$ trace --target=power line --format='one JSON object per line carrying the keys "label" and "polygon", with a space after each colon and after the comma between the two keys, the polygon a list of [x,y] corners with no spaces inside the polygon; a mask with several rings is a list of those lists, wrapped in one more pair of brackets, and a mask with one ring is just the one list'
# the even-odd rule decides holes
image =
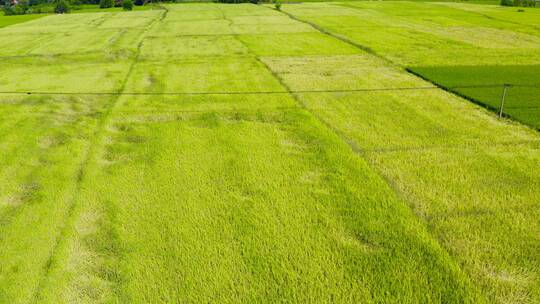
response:
{"label": "power line", "polygon": [[[60,92],[38,91],[0,91],[0,94],[41,95],[118,95],[149,96],[172,95],[255,95],[269,95],[276,94],[274,95],[298,94],[321,93],[336,93],[359,92],[397,91],[418,90],[426,90],[441,89],[437,86],[421,86],[419,87],[404,87],[382,88],[369,88],[347,89],[325,90],[302,90],[280,91],[232,91],[210,92]],[[485,88],[495,88],[502,87],[502,84],[487,84],[483,85],[467,85],[444,87],[448,89]],[[540,88],[540,85],[528,85],[506,84],[511,87],[536,87]]]}

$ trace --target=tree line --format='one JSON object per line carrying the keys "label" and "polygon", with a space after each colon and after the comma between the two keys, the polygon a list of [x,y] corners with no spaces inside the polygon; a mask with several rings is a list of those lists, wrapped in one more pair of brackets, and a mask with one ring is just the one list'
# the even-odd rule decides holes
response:
{"label": "tree line", "polygon": [[0,0],[0,6],[5,15],[20,15],[29,14],[52,13],[56,13],[60,14],[64,13],[68,13],[73,9],[77,10],[85,7],[85,5],[97,5],[101,8],[123,7],[126,10],[132,10],[134,5],[143,6],[150,0]]}

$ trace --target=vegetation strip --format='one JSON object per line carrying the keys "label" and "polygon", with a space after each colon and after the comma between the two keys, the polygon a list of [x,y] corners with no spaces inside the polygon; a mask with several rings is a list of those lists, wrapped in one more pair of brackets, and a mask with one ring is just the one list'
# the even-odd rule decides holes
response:
{"label": "vegetation strip", "polygon": [[[41,293],[47,281],[49,275],[52,267],[56,266],[54,264],[56,256],[60,247],[68,235],[69,231],[74,229],[73,225],[75,220],[78,215],[79,201],[78,197],[81,193],[82,185],[86,177],[89,164],[94,156],[96,148],[103,139],[105,129],[109,123],[111,114],[119,100],[119,97],[115,97],[108,105],[98,121],[97,127],[89,144],[83,160],[77,174],[74,201],[72,202],[67,214],[64,225],[60,232],[60,236],[53,248],[48,261],[45,266],[41,279],[35,291],[34,297],[34,302],[38,303],[42,301],[41,297]],[[128,81],[139,58],[140,51],[145,35],[155,24],[163,19],[163,16],[166,16],[167,11],[165,8],[160,18],[155,21],[146,29],[142,32],[137,45],[137,50],[125,76],[122,81],[119,92],[123,91]]]}

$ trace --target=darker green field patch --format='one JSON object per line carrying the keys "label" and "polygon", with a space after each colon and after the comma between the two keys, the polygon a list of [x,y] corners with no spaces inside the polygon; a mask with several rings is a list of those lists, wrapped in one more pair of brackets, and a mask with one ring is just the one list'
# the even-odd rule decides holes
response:
{"label": "darker green field patch", "polygon": [[0,16],[0,28],[12,25],[29,21],[37,19],[46,16],[48,16],[44,14],[34,14],[30,15],[26,15],[6,16]]}
{"label": "darker green field patch", "polygon": [[506,94],[503,111],[507,116],[536,128],[540,128],[540,65],[510,65],[508,66],[453,66],[431,67],[413,67],[408,70],[426,79],[450,90],[490,109],[496,111],[500,110],[505,83],[509,85]]}

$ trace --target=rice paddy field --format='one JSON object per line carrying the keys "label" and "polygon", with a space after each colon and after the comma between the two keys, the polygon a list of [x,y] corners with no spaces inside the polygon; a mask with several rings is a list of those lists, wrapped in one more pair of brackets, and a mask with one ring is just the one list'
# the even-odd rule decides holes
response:
{"label": "rice paddy field", "polygon": [[540,65],[514,65],[492,66],[461,66],[443,67],[439,66],[411,68],[410,71],[462,96],[499,113],[502,105],[504,114],[514,119],[522,122],[540,130]]}
{"label": "rice paddy field", "polygon": [[507,116],[538,129],[540,128],[540,10],[533,8],[521,9],[488,5],[456,3],[408,2],[357,1],[340,3],[319,3],[306,6],[286,6],[285,11],[296,18],[309,23],[330,34],[346,40],[396,65],[406,68],[423,78],[458,94],[494,111],[500,110],[504,84],[513,84],[512,89],[508,90],[503,111]]}
{"label": "rice paddy field", "polygon": [[43,17],[43,15],[39,15],[35,14],[37,15],[26,15],[6,16],[0,15],[0,28],[15,24],[33,20],[38,18]]}
{"label": "rice paddy field", "polygon": [[522,89],[508,98],[508,118],[500,118],[479,104],[496,106],[496,94],[485,90],[466,90],[453,93],[432,84],[446,87],[495,83],[534,84],[540,62],[540,11],[458,3],[380,2],[283,4],[281,12],[269,5],[169,4],[153,10],[49,16],[0,28],[0,303],[512,303],[540,303],[540,135],[536,128],[538,95]]}

